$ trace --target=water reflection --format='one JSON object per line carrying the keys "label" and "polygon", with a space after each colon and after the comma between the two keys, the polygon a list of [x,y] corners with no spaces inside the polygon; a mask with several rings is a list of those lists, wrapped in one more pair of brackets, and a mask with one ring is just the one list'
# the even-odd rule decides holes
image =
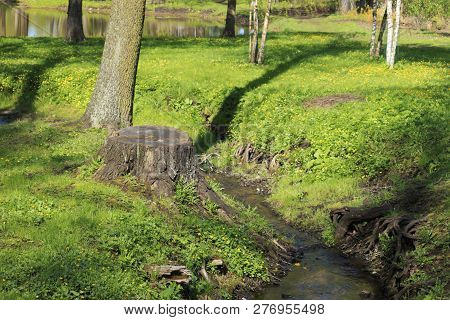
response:
{"label": "water reflection", "polygon": [[[55,10],[26,9],[14,8],[0,4],[0,36],[15,37],[63,37],[66,32],[66,24],[67,19],[65,11]],[[144,28],[144,37],[220,37],[223,30],[223,24],[220,20],[216,21],[199,18],[181,19],[153,17],[146,17]],[[105,35],[109,17],[103,14],[84,12],[83,18],[84,32],[87,37],[101,37]],[[246,29],[240,26],[236,28],[238,34],[245,34]]]}

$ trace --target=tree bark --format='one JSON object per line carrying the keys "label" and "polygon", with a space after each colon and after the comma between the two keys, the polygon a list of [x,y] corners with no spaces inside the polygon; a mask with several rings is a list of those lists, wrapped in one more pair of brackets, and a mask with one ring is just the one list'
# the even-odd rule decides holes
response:
{"label": "tree bark", "polygon": [[111,16],[108,28],[99,75],[91,99],[84,116],[85,122],[92,127],[103,128],[110,128],[114,129],[127,127],[132,124],[133,104],[137,69],[138,65],[141,40],[145,15],[145,6],[146,0],[113,0],[111,8]]}
{"label": "tree bark", "polygon": [[67,32],[67,39],[71,42],[76,43],[85,40],[85,37],[83,29],[82,14],[82,0],[69,0],[68,9]]}
{"label": "tree bark", "polygon": [[126,127],[109,137],[100,153],[103,159],[104,165],[96,172],[95,176],[102,180],[110,181],[127,174],[133,175],[158,195],[168,195],[173,194],[176,184],[180,179],[197,184],[198,182],[196,157],[193,143],[187,134],[175,128],[151,126]]}
{"label": "tree bark", "polygon": [[355,5],[354,0],[340,0],[339,7],[339,8],[340,13],[346,13],[354,9],[355,9]]}
{"label": "tree bark", "polygon": [[262,34],[261,42],[259,51],[258,56],[258,64],[262,64],[264,61],[264,55],[265,45],[267,37],[269,22],[272,6],[272,0],[268,0],[267,6],[267,10],[265,16]]}
{"label": "tree bark", "polygon": [[393,68],[395,61],[396,50],[397,46],[399,33],[400,25],[401,14],[402,4],[401,0],[397,0],[396,7],[396,16],[394,32],[392,43],[390,62],[390,68]]}
{"label": "tree bark", "polygon": [[380,30],[376,47],[375,54],[376,57],[379,57],[380,55],[381,50],[383,42],[383,39],[387,23],[387,8],[386,8],[383,16],[380,28]]}
{"label": "tree bark", "polygon": [[257,62],[258,50],[258,42],[259,30],[258,9],[258,0],[254,0],[253,15],[253,26],[252,39],[251,60],[252,64]]}
{"label": "tree bark", "polygon": [[392,43],[393,37],[393,23],[392,0],[387,0],[387,40],[386,57],[386,61],[389,66],[390,64],[392,51],[392,47],[393,41]]}
{"label": "tree bark", "polygon": [[254,1],[252,1],[250,5],[249,18],[249,62],[252,62],[252,57],[253,39],[253,17],[254,5]]}
{"label": "tree bark", "polygon": [[235,37],[236,12],[236,0],[228,0],[228,4],[226,21],[225,28],[223,34],[224,37]]}
{"label": "tree bark", "polygon": [[370,52],[370,56],[373,57],[375,56],[376,50],[376,42],[377,22],[377,16],[378,4],[378,0],[373,0],[372,20],[372,32],[371,37]]}

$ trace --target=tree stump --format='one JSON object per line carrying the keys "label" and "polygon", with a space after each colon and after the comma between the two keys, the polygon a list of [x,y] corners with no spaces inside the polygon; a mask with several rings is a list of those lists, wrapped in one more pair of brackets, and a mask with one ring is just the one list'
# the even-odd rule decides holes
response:
{"label": "tree stump", "polygon": [[122,129],[108,138],[101,152],[104,163],[95,176],[103,180],[113,180],[126,174],[132,174],[141,182],[148,186],[158,195],[168,195],[173,194],[176,182],[183,179],[189,182],[197,183],[197,165],[193,143],[187,134],[179,130],[173,128],[157,126],[139,126]]}

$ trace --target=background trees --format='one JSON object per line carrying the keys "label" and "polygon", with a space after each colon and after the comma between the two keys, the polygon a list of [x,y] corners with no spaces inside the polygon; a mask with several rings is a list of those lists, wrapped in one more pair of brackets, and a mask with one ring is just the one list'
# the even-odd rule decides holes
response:
{"label": "background trees", "polygon": [[67,33],[66,38],[71,42],[77,42],[84,41],[85,37],[83,29],[82,14],[82,0],[69,0],[68,7]]}
{"label": "background trees", "polygon": [[125,1],[117,0],[112,0],[111,17],[106,38],[100,71],[92,97],[84,116],[84,120],[89,126],[96,127],[122,128],[132,125],[133,102],[136,77],[145,12],[145,6],[146,0],[129,0]]}
{"label": "background trees", "polygon": [[235,37],[235,33],[236,15],[236,0],[228,0],[227,14],[226,19],[225,29],[223,35],[226,37]]}
{"label": "background trees", "polygon": [[259,19],[258,0],[252,1],[250,6],[249,21],[249,32],[250,36],[249,51],[249,61],[252,63],[262,64],[264,61],[264,54],[265,48],[269,25],[270,16],[272,8],[272,0],[268,0],[267,4],[262,33],[261,41],[259,44]]}

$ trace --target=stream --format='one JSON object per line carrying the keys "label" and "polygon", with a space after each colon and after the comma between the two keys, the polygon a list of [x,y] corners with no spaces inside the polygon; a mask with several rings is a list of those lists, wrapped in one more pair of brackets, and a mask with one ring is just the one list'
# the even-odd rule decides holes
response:
{"label": "stream", "polygon": [[238,179],[228,176],[215,174],[210,176],[221,184],[225,192],[246,205],[256,207],[259,213],[263,215],[277,231],[293,242],[295,246],[303,250],[304,255],[299,266],[292,266],[291,271],[282,279],[280,285],[270,285],[254,297],[259,300],[269,300],[290,299],[303,300],[326,299],[332,300],[349,299],[360,299],[363,291],[372,293],[370,299],[378,299],[382,297],[379,283],[369,272],[365,271],[362,262],[356,259],[343,256],[337,249],[325,247],[320,240],[309,234],[294,228],[282,220],[278,214],[271,208],[263,195],[258,194],[255,187],[246,187],[241,185]]}

